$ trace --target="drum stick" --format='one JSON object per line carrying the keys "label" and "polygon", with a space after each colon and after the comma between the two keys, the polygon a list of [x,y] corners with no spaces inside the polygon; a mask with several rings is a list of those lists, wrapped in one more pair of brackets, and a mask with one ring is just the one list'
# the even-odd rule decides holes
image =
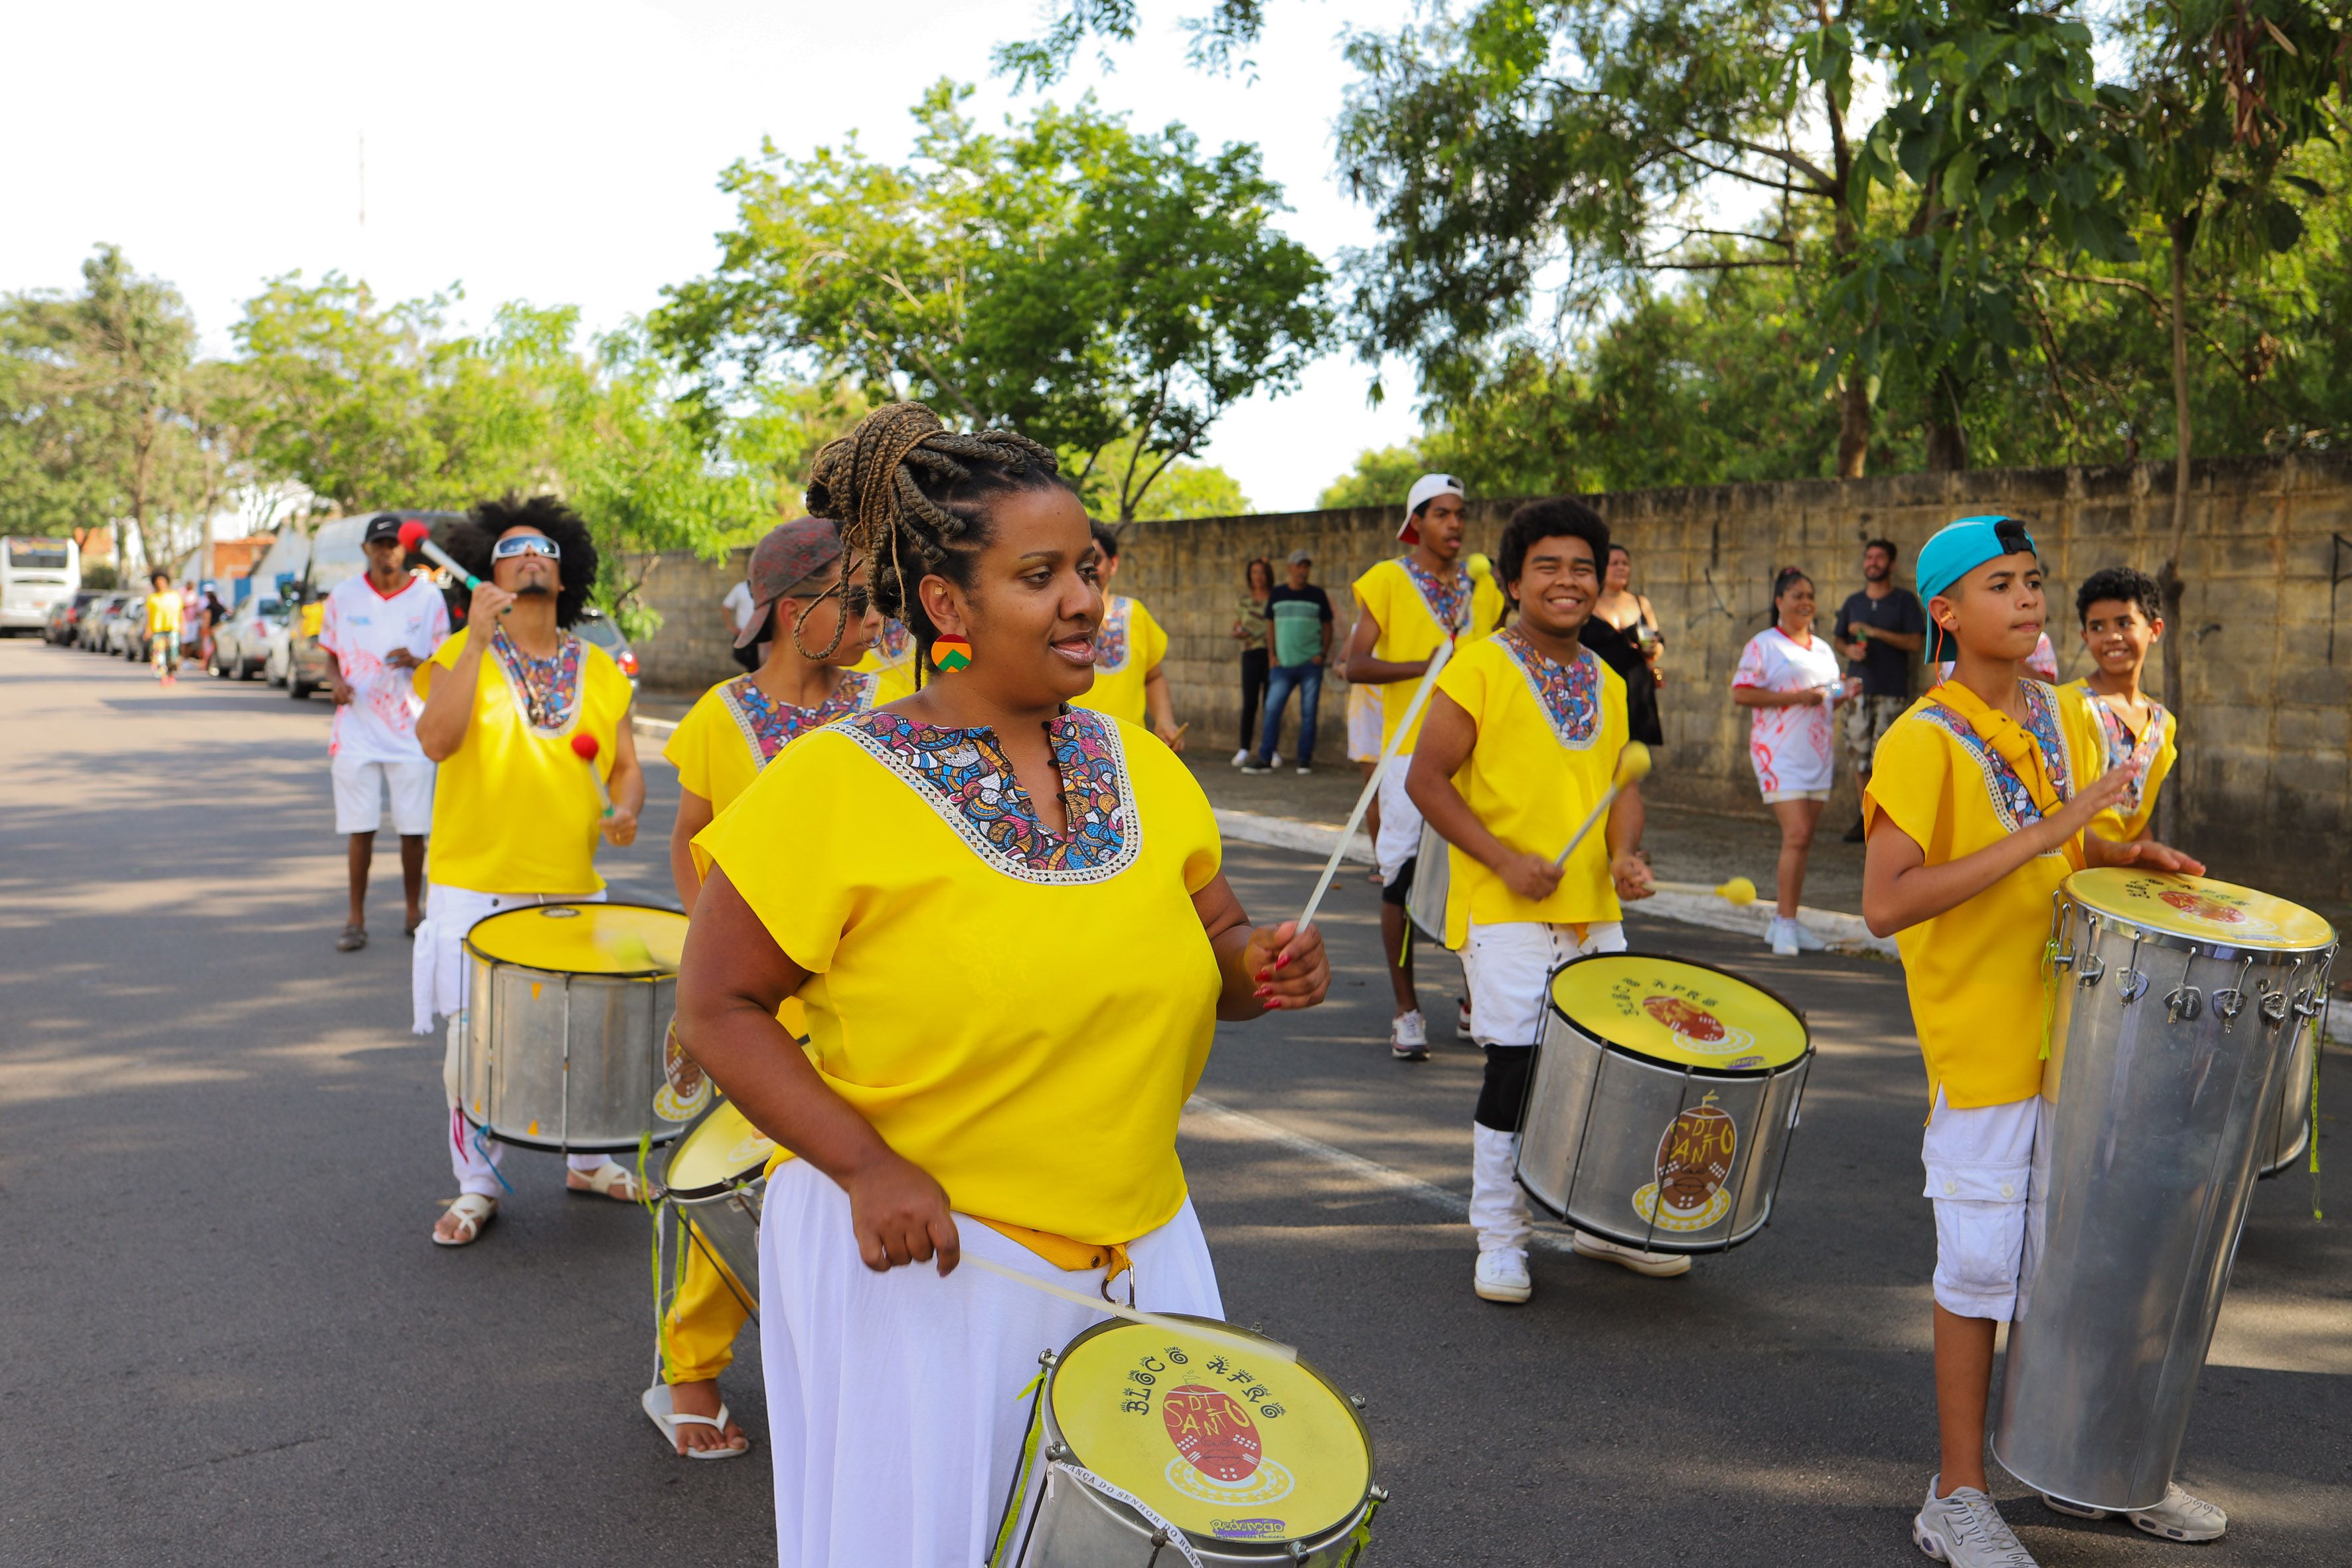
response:
{"label": "drum stick", "polygon": [[1561,867],[1598,822],[1605,816],[1624,785],[1638,782],[1649,773],[1651,767],[1650,752],[1646,745],[1639,742],[1629,742],[1622,751],[1615,777],[1566,846],[1554,858],[1555,867]]}
{"label": "drum stick", "polygon": [[1332,882],[1344,854],[1395,757],[1397,745],[1418,721],[1437,677],[1453,654],[1455,645],[1451,639],[1435,652],[1402,719],[1384,748],[1354,807],[1295,928],[1301,931],[1310,925]]}
{"label": "drum stick", "polygon": [[404,550],[421,554],[457,576],[470,592],[478,590],[483,581],[466,569],[430,538],[429,525],[413,519],[400,526],[399,540]]}
{"label": "drum stick", "polygon": [[1247,1354],[1267,1356],[1284,1363],[1296,1363],[1299,1356],[1296,1348],[1277,1342],[1221,1331],[1210,1326],[1154,1313],[1059,1285],[979,1256],[966,1254],[961,1262],[1089,1310],[1104,1312],[1174,1335],[1221,1342]]}
{"label": "drum stick", "polygon": [[1745,906],[1754,902],[1758,896],[1754,882],[1744,877],[1736,877],[1721,884],[1711,886],[1703,883],[1658,880],[1652,883],[1653,891],[1718,897],[1736,906]]}
{"label": "drum stick", "polygon": [[610,818],[614,814],[614,805],[605,783],[594,764],[600,750],[599,742],[594,736],[584,733],[575,734],[571,742],[571,748],[587,765],[605,817]]}

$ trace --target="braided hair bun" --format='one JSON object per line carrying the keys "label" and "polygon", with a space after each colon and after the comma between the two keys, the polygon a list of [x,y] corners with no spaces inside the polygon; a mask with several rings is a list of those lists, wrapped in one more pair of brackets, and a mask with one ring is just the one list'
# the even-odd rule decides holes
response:
{"label": "braided hair bun", "polygon": [[868,562],[873,598],[881,614],[902,621],[915,635],[920,669],[931,669],[929,646],[938,634],[915,590],[924,577],[936,574],[966,587],[973,560],[990,539],[989,504],[1004,493],[1064,486],[1053,451],[1012,430],[950,432],[925,404],[904,402],[876,407],[849,433],[825,445],[814,461],[804,500],[811,514],[839,519],[847,552]]}

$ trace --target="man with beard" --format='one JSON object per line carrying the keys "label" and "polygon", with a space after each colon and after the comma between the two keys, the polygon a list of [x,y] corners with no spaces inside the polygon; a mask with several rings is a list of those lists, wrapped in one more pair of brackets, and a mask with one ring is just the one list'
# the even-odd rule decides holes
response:
{"label": "man with beard", "polygon": [[[461,1194],[434,1227],[436,1245],[467,1246],[498,1209],[499,1143],[469,1128],[457,1104],[455,1063],[466,1026],[464,934],[480,918],[521,904],[602,899],[604,884],[592,865],[599,834],[619,847],[633,842],[646,791],[630,727],[631,685],[606,653],[568,630],[585,605],[598,560],[587,526],[556,498],[482,503],[451,542],[452,555],[483,581],[473,593],[467,627],[442,642],[414,679],[425,704],[415,729],[424,754],[440,766],[433,812],[426,921],[417,928],[413,986],[416,1033],[430,1034],[435,1012],[448,1016],[446,1140]],[[633,1203],[642,1196],[633,1173],[604,1154],[569,1155],[568,1189]],[[583,761],[571,742],[583,733],[598,743],[593,760]],[[604,775],[609,815],[587,770]]]}
{"label": "man with beard", "polygon": [[[1909,706],[1911,667],[1925,646],[1927,622],[1917,597],[1892,582],[1897,547],[1888,540],[1874,539],[1865,545],[1863,561],[1865,587],[1845,600],[1836,617],[1831,641],[1851,662],[1851,673],[1862,679],[1862,696],[1849,703],[1842,718],[1843,742],[1856,779],[1857,797],[1867,788],[1877,742]],[[1843,837],[1847,842],[1862,843],[1865,832],[1861,818]]]}

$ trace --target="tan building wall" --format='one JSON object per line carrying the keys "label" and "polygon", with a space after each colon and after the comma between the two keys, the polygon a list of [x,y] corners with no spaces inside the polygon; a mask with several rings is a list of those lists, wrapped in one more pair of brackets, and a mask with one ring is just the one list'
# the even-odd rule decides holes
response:
{"label": "tan building wall", "polygon": [[[2352,616],[2335,574],[2352,574],[2352,458],[2215,460],[2195,468],[2184,622],[2168,634],[2188,637],[2180,791],[2183,839],[2221,875],[2288,896],[2337,902],[2352,879]],[[2000,510],[2030,520],[2052,576],[2052,635],[2068,679],[2089,668],[2076,635],[2072,592],[2086,574],[2107,564],[2158,565],[2169,538],[2168,467],[2142,466],[1995,471],[1650,490],[1592,498],[1634,555],[1634,586],[1653,599],[1666,639],[1661,708],[1667,742],[1649,788],[1656,799],[1761,816],[1745,752],[1746,719],[1728,700],[1729,678],[1743,643],[1769,620],[1769,580],[1780,565],[1800,564],[1817,579],[1826,620],[1858,586],[1861,542],[1883,534],[1901,546],[1903,583],[1925,538],[1954,517]],[[1394,550],[1394,512],[1360,510],[1142,523],[1128,531],[1118,588],[1145,600],[1170,632],[1169,676],[1191,745],[1229,756],[1236,738],[1239,650],[1229,634],[1246,559],[1307,548],[1344,626],[1353,612],[1346,584]],[[728,674],[714,605],[730,569],[665,558],[648,586],[670,622],[645,657],[648,683],[685,689]],[[1345,686],[1326,687],[1318,761],[1343,762]],[[1511,503],[1473,503],[1469,547],[1492,552]],[[1842,831],[1852,813],[1851,782],[1843,784],[1824,828]]]}

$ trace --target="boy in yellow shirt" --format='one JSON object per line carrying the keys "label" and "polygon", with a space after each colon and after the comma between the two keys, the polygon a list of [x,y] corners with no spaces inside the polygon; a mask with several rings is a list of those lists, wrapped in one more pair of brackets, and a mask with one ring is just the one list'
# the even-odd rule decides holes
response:
{"label": "boy in yellow shirt", "polygon": [[[2042,947],[2054,891],[2075,868],[2129,864],[2201,873],[2197,861],[2147,839],[2121,845],[2084,831],[2119,799],[2127,779],[2107,769],[2098,726],[2081,693],[2025,677],[2046,617],[2041,567],[2032,538],[2014,518],[1976,516],[1942,529],[1920,552],[1917,585],[1930,614],[1927,662],[1954,661],[1950,678],[1914,704],[1881,739],[1864,803],[1868,835],[1863,912],[1874,934],[1897,936],[1914,1020],[1927,1068],[1931,1107],[1922,1152],[1937,1231],[1933,1334],[1942,1464],[1913,1527],[1915,1542],[1930,1556],[1960,1568],[2032,1568],[2032,1561],[1985,1492],[1985,1425],[1996,1330],[2015,1308],[2040,1110],[2045,1010]],[[2213,1539],[2226,1523],[2220,1510],[2175,1489],[2161,1505],[2132,1516],[2142,1528],[2177,1539]]]}
{"label": "boy in yellow shirt", "polygon": [[2127,770],[2129,776],[2116,807],[2095,824],[2095,830],[2109,839],[2126,841],[2145,837],[2153,819],[2158,789],[2177,760],[2177,724],[2173,715],[2143,690],[2141,680],[2147,658],[2164,631],[2158,585],[2149,574],[2119,566],[2095,573],[2077,589],[2076,601],[2084,644],[2098,666],[2095,672],[2072,684],[2085,694],[2102,730],[2106,767]]}
{"label": "boy in yellow shirt", "polygon": [[[1412,804],[1451,847],[1444,940],[1460,952],[1470,995],[1474,1037],[1486,1055],[1485,1079],[1474,1121],[1473,1191],[1469,1216],[1480,1244],[1473,1287],[1481,1299],[1517,1304],[1532,1294],[1526,1257],[1532,1228],[1528,1201],[1514,1177],[1517,1130],[1552,968],[1583,953],[1625,951],[1619,900],[1650,897],[1649,875],[1637,852],[1645,817],[1638,789],[1628,785],[1612,806],[1603,837],[1587,837],[1563,867],[1553,860],[1608,788],[1630,734],[1624,681],[1580,639],[1598,598],[1610,541],[1606,522],[1580,502],[1564,498],[1525,504],[1513,514],[1499,548],[1499,576],[1518,623],[1462,648],[1442,673],[1426,711],[1406,784]],[[1579,1233],[1576,1249],[1655,1275],[1686,1272],[1689,1259],[1648,1254]]]}

